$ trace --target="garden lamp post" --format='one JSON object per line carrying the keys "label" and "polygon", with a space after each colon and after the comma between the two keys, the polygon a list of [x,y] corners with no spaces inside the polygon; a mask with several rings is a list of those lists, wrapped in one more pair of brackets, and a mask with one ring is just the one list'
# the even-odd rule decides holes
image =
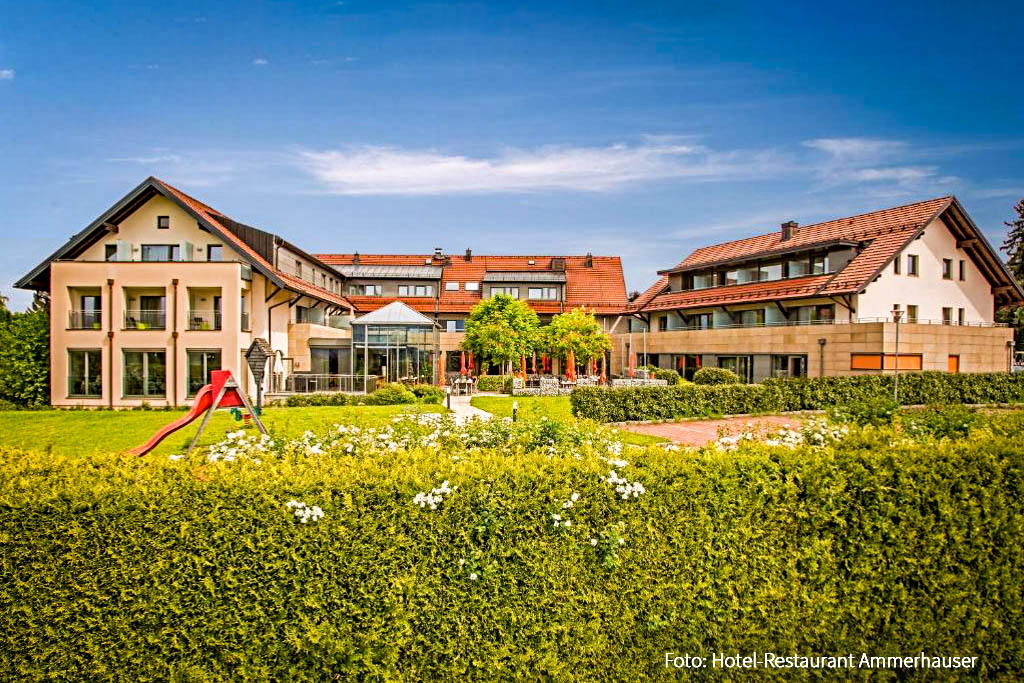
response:
{"label": "garden lamp post", "polygon": [[512,421],[515,422],[517,421],[518,406],[516,400],[513,400],[512,405]]}
{"label": "garden lamp post", "polygon": [[[895,364],[894,369],[895,373],[894,380],[894,402],[899,402],[898,394],[899,384],[899,327],[903,311],[898,308],[894,308],[891,312],[895,323]],[[884,353],[883,355],[883,369],[884,367]]]}

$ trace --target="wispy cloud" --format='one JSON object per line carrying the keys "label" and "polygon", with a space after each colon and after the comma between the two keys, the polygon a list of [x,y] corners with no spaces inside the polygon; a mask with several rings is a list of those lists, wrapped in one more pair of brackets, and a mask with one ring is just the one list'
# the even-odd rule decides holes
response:
{"label": "wispy cloud", "polygon": [[365,146],[333,150],[300,152],[297,162],[331,193],[345,195],[420,195],[514,193],[560,190],[595,192],[614,191],[636,183],[670,179],[705,181],[762,177],[771,170],[777,170],[784,161],[774,149],[749,152],[719,152],[700,145],[688,144],[667,138],[650,138],[639,144],[615,144],[601,147],[545,146],[534,148],[507,148],[495,155],[474,157],[437,151],[380,146]]}
{"label": "wispy cloud", "polygon": [[270,63],[268,59],[261,57],[257,57],[252,60],[251,65],[259,67],[266,66]]}
{"label": "wispy cloud", "polygon": [[960,180],[954,176],[943,175],[938,165],[913,163],[914,159],[923,153],[904,141],[855,137],[841,138],[822,138],[804,141],[803,146],[823,153],[825,158],[812,163],[816,174],[825,189],[843,185],[859,185],[876,195],[897,196],[954,185]]}
{"label": "wispy cloud", "polygon": [[0,69],[0,80],[14,80],[15,76],[15,70],[11,68]]}

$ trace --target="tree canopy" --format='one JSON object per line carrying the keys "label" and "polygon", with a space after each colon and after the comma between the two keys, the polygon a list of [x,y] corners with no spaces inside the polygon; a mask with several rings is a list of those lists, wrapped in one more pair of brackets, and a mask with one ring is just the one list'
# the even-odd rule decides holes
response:
{"label": "tree canopy", "polygon": [[555,355],[566,357],[572,352],[577,362],[584,364],[596,358],[611,348],[611,340],[604,332],[590,309],[577,308],[567,312],[554,316],[550,325],[543,329],[544,346]]}
{"label": "tree canopy", "polygon": [[475,305],[465,323],[465,336],[462,346],[479,357],[489,357],[501,362],[503,370],[511,362],[523,356],[530,355],[539,345],[539,321],[535,312],[524,301],[505,295],[497,295]]}
{"label": "tree canopy", "polygon": [[45,297],[33,302],[32,309],[22,313],[13,313],[7,310],[5,301],[0,301],[0,402],[5,401],[20,405],[32,406],[45,405],[49,402],[49,315]]}
{"label": "tree canopy", "polygon": [[[1004,223],[1008,229],[1007,236],[1000,249],[1007,254],[1007,265],[1009,269],[1019,282],[1024,282],[1024,199],[1021,199],[1014,207],[1016,218]],[[1014,328],[1017,345],[1024,344],[1024,306],[1014,306],[1001,309],[997,315],[997,320],[1007,323]]]}

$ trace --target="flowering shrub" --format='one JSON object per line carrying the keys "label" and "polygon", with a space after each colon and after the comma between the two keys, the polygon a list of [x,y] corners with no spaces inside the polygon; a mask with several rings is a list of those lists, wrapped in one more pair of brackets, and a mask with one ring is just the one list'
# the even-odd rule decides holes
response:
{"label": "flowering shrub", "polygon": [[971,652],[982,662],[976,677],[992,681],[1024,678],[1024,614],[1017,599],[1024,589],[1024,415],[978,416],[967,436],[917,441],[897,426],[859,427],[808,421],[797,436],[769,430],[723,454],[718,446],[687,452],[625,446],[591,423],[547,431],[537,422],[455,425],[450,419],[408,415],[375,430],[345,426],[308,432],[297,439],[265,439],[245,430],[184,461],[97,455],[86,460],[0,449],[0,640],[5,678],[13,680],[501,680],[510,672],[537,679],[661,680],[664,653],[690,643],[712,643],[728,652],[769,646],[784,652]]}
{"label": "flowering shrub", "polygon": [[938,438],[961,438],[967,436],[978,420],[978,414],[969,408],[961,405],[933,405],[917,411],[909,411],[901,416],[900,422],[908,436],[912,437],[931,436]]}
{"label": "flowering shrub", "polygon": [[417,493],[413,500],[414,504],[422,508],[428,508],[435,511],[444,501],[444,496],[449,495],[453,490],[446,479],[439,487],[432,489],[429,493],[425,492]]}

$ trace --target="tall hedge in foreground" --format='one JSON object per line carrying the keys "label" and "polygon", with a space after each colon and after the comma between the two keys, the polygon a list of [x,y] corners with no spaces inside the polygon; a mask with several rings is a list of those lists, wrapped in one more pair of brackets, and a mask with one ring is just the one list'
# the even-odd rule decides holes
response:
{"label": "tall hedge in foreground", "polygon": [[[636,387],[610,389],[601,387],[581,387],[573,390],[570,401],[574,415],[603,422],[642,420],[659,420],[725,414],[742,414],[775,411],[819,410],[873,398],[893,395],[894,375],[864,375],[844,377],[769,379],[759,384],[703,386],[699,385]],[[929,371],[901,374],[899,378],[899,400],[904,405],[939,403],[1024,403],[1024,373],[972,373],[957,374]]]}
{"label": "tall hedge in foreground", "polygon": [[[1019,418],[998,432],[983,432],[969,441],[906,445],[888,431],[855,432],[836,451],[750,447],[727,453],[631,453],[622,473],[647,488],[638,498],[623,501],[600,477],[610,466],[595,459],[485,451],[454,461],[449,453],[399,453],[375,457],[324,457],[208,465],[152,459],[97,458],[87,466],[45,454],[0,450],[0,663],[6,680],[507,680],[664,680],[664,652],[693,653],[771,651],[784,653],[959,654],[979,656],[981,679],[1013,680],[1024,676],[1024,427]],[[413,496],[444,481],[455,487],[436,511],[412,505]],[[322,507],[325,518],[303,526],[285,505],[291,498]],[[853,671],[851,677],[893,680],[891,672]],[[605,538],[622,531],[610,563]],[[558,512],[574,522],[569,529],[551,524]],[[580,495],[572,509],[562,507],[573,491]],[[813,677],[797,669],[786,678]]]}

